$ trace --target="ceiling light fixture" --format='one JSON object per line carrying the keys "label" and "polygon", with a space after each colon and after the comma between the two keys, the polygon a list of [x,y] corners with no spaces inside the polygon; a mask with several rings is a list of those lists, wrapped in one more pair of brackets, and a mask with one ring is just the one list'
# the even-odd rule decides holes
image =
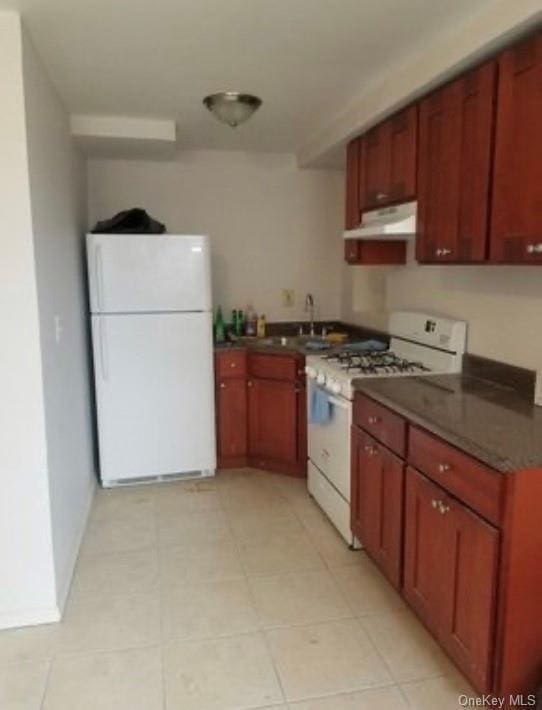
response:
{"label": "ceiling light fixture", "polygon": [[249,119],[252,115],[262,104],[262,100],[258,97],[253,95],[230,91],[225,91],[206,96],[203,100],[204,105],[217,119],[231,127],[236,127]]}

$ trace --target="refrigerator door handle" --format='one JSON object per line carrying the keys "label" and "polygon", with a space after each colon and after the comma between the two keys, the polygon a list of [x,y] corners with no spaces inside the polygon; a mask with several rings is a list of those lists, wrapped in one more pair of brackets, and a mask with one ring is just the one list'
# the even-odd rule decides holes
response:
{"label": "refrigerator door handle", "polygon": [[101,371],[103,380],[106,381],[108,380],[108,370],[107,347],[107,341],[106,343],[107,334],[105,322],[105,319],[100,317],[99,320],[99,338],[100,360]]}
{"label": "refrigerator door handle", "polygon": [[101,245],[95,245],[95,261],[96,283],[96,290],[98,312],[103,312],[103,272],[102,249]]}

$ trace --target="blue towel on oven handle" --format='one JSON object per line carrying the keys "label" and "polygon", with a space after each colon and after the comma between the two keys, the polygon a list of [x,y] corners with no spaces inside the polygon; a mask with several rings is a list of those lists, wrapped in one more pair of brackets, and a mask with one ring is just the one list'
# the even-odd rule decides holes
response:
{"label": "blue towel on oven handle", "polygon": [[309,418],[310,423],[315,424],[326,424],[330,422],[332,414],[331,411],[331,405],[328,394],[324,390],[319,387],[314,386],[312,389],[311,396]]}

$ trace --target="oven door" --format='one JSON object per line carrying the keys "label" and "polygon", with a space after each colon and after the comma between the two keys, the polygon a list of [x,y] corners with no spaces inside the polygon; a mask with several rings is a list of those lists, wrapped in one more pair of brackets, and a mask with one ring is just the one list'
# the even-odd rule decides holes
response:
{"label": "oven door", "polygon": [[344,499],[350,503],[350,434],[352,415],[352,402],[345,398],[328,393],[328,398],[331,405],[331,416],[330,421],[324,424],[314,424],[310,422],[310,409],[312,394],[312,390],[316,385],[311,381],[307,390],[309,415],[308,434],[308,448],[309,458]]}

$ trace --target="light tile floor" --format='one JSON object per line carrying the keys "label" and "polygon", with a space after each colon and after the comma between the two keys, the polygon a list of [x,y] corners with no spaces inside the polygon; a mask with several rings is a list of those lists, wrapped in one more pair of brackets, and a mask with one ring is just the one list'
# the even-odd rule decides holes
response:
{"label": "light tile floor", "polygon": [[254,470],[222,472],[213,480],[97,491],[63,622],[56,625],[0,632],[0,710],[239,710],[251,708],[310,710],[457,710],[459,694],[475,694],[363,552],[351,552],[307,494],[305,482]]}

